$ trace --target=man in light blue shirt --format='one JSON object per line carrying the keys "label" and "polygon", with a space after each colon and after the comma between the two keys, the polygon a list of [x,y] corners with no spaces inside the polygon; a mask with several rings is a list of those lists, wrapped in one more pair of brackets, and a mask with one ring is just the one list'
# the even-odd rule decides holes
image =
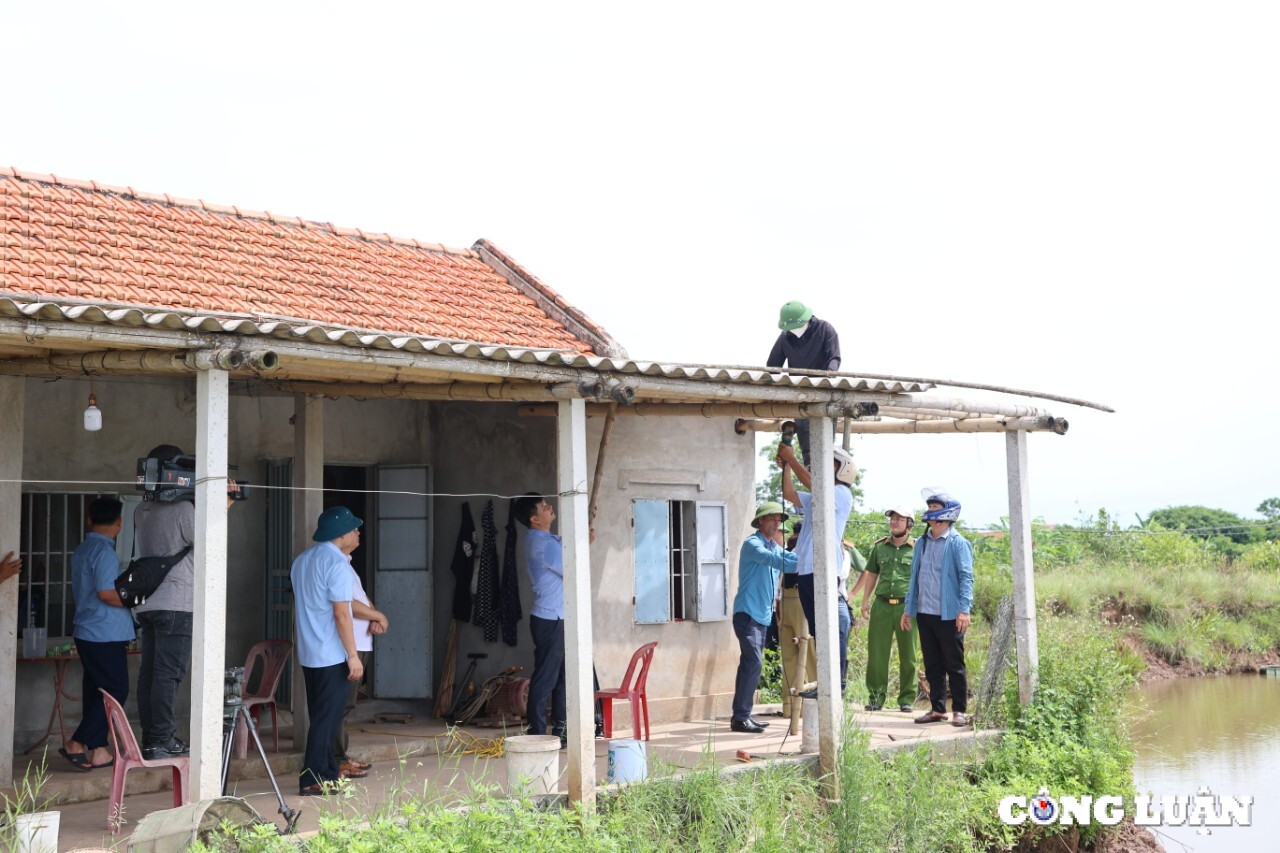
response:
{"label": "man in light blue shirt", "polygon": [[348,681],[359,682],[364,670],[355,641],[352,612],[353,589],[350,556],[359,545],[361,520],[348,509],[340,506],[323,511],[312,539],[318,543],[297,556],[291,568],[291,580],[295,597],[295,621],[298,659],[303,671],[310,725],[299,782],[301,795],[329,794],[336,791],[332,783],[347,775],[339,768],[332,749],[343,716]]}
{"label": "man in light blue shirt", "polygon": [[733,627],[740,645],[740,661],[737,670],[731,722],[731,731],[745,733],[761,733],[768,724],[756,720],[750,715],[753,708],[752,698],[759,681],[765,637],[771,617],[779,578],[782,572],[795,570],[796,553],[784,550],[782,525],[788,517],[777,502],[765,502],[758,507],[751,525],[757,530],[745,540],[740,550],[738,590],[734,600]]}
{"label": "man in light blue shirt", "polygon": [[[791,446],[780,444],[777,460],[782,469],[781,475],[783,495],[786,500],[801,508],[805,518],[795,550],[797,557],[797,586],[802,607],[809,625],[809,632],[817,643],[823,641],[817,636],[814,582],[813,529],[811,514],[813,474],[798,462]],[[837,580],[845,576],[843,540],[844,531],[853,506],[852,484],[856,481],[857,469],[848,451],[835,447],[833,457],[835,487],[834,491],[835,515],[831,546],[837,555]],[[838,584],[836,604],[839,628],[838,639],[842,693],[844,688],[847,668],[847,645],[850,620],[842,582]],[[792,472],[808,491],[798,492],[792,480]],[[822,466],[814,464],[813,469],[818,475],[822,475]]]}
{"label": "man in light blue shirt", "polygon": [[[530,629],[534,645],[534,669],[531,677],[527,704],[528,734],[546,734],[548,729],[547,704],[551,704],[550,723],[551,732],[560,737],[563,749],[567,744],[567,697],[564,637],[563,547],[561,537],[549,531],[556,518],[554,508],[544,496],[531,492],[515,499],[512,510],[516,520],[527,528],[522,545],[525,565],[530,578],[534,598],[530,611]],[[595,737],[603,736],[601,702],[595,702]],[[599,691],[599,682],[593,667],[593,689]],[[590,530],[590,541],[594,543],[595,531]]]}
{"label": "man in light blue shirt", "polygon": [[528,529],[523,539],[524,562],[531,581],[533,601],[530,611],[530,629],[534,645],[534,666],[530,681],[527,705],[528,734],[546,734],[548,729],[547,706],[551,705],[551,730],[566,740],[567,708],[564,635],[563,551],[561,537],[549,531],[556,518],[554,507],[542,496],[530,493],[515,500],[513,511],[517,520]]}
{"label": "man in light blue shirt", "polygon": [[942,489],[928,488],[922,491],[928,508],[923,517],[929,527],[928,534],[917,539],[914,550],[910,580],[900,624],[902,631],[911,630],[911,619],[916,618],[926,676],[930,689],[931,710],[914,721],[918,723],[942,722],[947,719],[945,700],[949,683],[952,702],[951,725],[964,728],[973,722],[967,712],[967,679],[964,656],[964,636],[969,626],[973,594],[973,556],[971,543],[953,529],[961,508],[960,502]]}
{"label": "man in light blue shirt", "polygon": [[73,636],[82,666],[82,719],[75,732],[58,752],[79,770],[112,766],[113,760],[108,747],[108,721],[100,689],[104,689],[123,705],[129,695],[129,678],[127,662],[127,644],[135,638],[134,622],[115,589],[114,581],[121,572],[114,541],[122,526],[122,502],[114,498],[98,497],[89,504],[87,522],[89,533],[71,557],[72,585],[75,607]]}

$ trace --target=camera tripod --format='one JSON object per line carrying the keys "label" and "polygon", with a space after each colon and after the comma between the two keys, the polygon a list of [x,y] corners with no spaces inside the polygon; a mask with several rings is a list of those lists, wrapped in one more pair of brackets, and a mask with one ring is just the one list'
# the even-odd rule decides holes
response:
{"label": "camera tripod", "polygon": [[224,705],[223,724],[223,747],[221,773],[221,789],[223,796],[227,794],[228,773],[237,722],[243,720],[248,735],[252,740],[260,757],[280,805],[279,812],[285,820],[285,827],[281,830],[281,834],[289,834],[294,831],[301,814],[300,810],[290,808],[287,804],[270,765],[252,716],[237,695],[233,698],[229,694]]}

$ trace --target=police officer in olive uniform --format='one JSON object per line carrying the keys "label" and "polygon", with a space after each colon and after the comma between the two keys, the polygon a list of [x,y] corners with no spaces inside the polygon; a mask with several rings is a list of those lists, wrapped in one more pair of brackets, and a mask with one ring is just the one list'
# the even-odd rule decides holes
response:
{"label": "police officer in olive uniform", "polygon": [[917,692],[917,636],[914,625],[908,630],[902,630],[900,623],[910,580],[915,540],[909,535],[915,521],[911,511],[902,507],[895,507],[884,514],[889,518],[890,535],[876,541],[870,550],[865,571],[855,587],[852,597],[861,589],[863,595],[861,611],[864,618],[870,614],[868,632],[868,658],[866,680],[869,697],[866,711],[882,710],[886,699],[891,648],[896,639],[899,661],[899,684],[897,702],[900,711],[911,712]]}

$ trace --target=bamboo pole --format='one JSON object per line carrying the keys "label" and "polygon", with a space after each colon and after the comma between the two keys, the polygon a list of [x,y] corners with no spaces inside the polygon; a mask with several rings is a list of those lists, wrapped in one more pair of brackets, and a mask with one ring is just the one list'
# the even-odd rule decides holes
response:
{"label": "bamboo pole", "polygon": [[605,465],[606,451],[611,433],[615,422],[618,410],[618,403],[611,403],[603,426],[589,502],[588,519],[589,529],[594,530],[594,524],[599,508],[599,494]]}
{"label": "bamboo pole", "polygon": [[[878,404],[863,402],[850,405],[832,404],[729,403],[711,402],[686,404],[638,402],[618,409],[617,415],[667,417],[672,416],[695,417],[737,417],[796,418],[851,415],[855,417],[873,417],[878,410]],[[518,414],[529,417],[555,416],[555,406],[531,404],[519,407]],[[602,405],[587,405],[588,416],[608,415],[608,407]]]}
{"label": "bamboo pole", "polygon": [[1066,419],[1049,416],[1030,418],[971,418],[944,420],[853,422],[852,431],[863,434],[935,434],[956,433],[960,434],[1002,432],[1033,432],[1042,431],[1065,435],[1070,425]]}

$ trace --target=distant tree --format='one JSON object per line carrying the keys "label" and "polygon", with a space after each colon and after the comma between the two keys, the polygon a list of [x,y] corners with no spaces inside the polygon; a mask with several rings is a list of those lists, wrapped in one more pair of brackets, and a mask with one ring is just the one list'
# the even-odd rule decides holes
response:
{"label": "distant tree", "polygon": [[1270,521],[1280,521],[1280,497],[1271,497],[1261,502],[1256,511]]}
{"label": "distant tree", "polygon": [[1206,540],[1226,538],[1237,544],[1248,544],[1259,539],[1260,531],[1248,521],[1229,511],[1199,506],[1178,506],[1154,510],[1150,515],[1149,521],[1167,529],[1188,531],[1189,535]]}

